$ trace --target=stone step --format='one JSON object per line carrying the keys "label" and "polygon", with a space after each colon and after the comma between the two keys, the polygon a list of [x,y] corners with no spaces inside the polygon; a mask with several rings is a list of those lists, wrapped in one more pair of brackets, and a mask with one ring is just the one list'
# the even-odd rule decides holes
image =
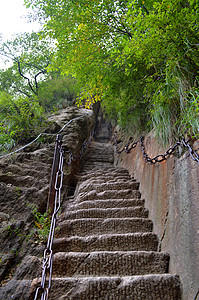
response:
{"label": "stone step", "polygon": [[114,157],[114,153],[110,151],[104,151],[100,150],[100,151],[93,153],[92,153],[88,151],[87,160],[90,160],[98,162],[99,161],[102,159],[112,159],[113,161]]}
{"label": "stone step", "polygon": [[[109,168],[105,169],[107,170],[101,169],[94,171],[96,172],[90,171],[90,174],[98,176],[103,176],[109,174],[107,175],[114,176],[130,176],[128,172],[125,171],[127,170],[119,169],[121,170],[117,172],[117,168],[113,167]],[[89,176],[89,174],[85,175],[81,174],[83,173],[82,172],[78,173],[82,178],[86,179],[86,176]]]}
{"label": "stone step", "polygon": [[94,218],[123,218],[127,217],[142,218],[147,218],[148,216],[148,209],[147,209],[143,207],[131,207],[125,208],[127,207],[123,208],[105,208],[107,209],[100,208],[82,209],[69,211],[63,214],[62,218],[69,219]]}
{"label": "stone step", "polygon": [[113,163],[114,161],[114,156],[111,154],[100,154],[102,153],[94,155],[93,155],[89,157],[88,155],[86,162],[92,162],[90,163],[97,162],[95,163],[102,162],[109,162]]}
{"label": "stone step", "polygon": [[91,175],[96,176],[100,175],[101,176],[111,175],[114,176],[130,176],[127,170],[119,168],[111,167],[107,168],[107,166],[105,170],[104,169],[98,170],[95,172],[94,173],[91,169],[90,173],[84,175],[82,174],[83,173],[79,174],[82,178],[84,180],[86,180],[86,177]]}
{"label": "stone step", "polygon": [[96,172],[100,169],[101,170],[105,170],[103,171],[107,170],[107,163],[103,163],[105,164],[102,164],[99,166],[90,165],[86,167],[85,166],[81,174],[84,175],[90,174],[91,172],[93,172],[91,173]]}
{"label": "stone step", "polygon": [[79,183],[86,182],[92,181],[91,182],[101,181],[105,183],[105,182],[112,181],[116,182],[117,181],[135,181],[135,179],[133,179],[128,175],[115,175],[110,173],[104,174],[103,174],[92,173],[85,176],[77,176],[78,180]]}
{"label": "stone step", "polygon": [[127,190],[113,190],[105,191],[98,193],[95,191],[91,191],[87,193],[79,193],[79,195],[77,197],[77,201],[80,202],[90,200],[98,200],[117,199],[130,199],[135,198],[140,199],[141,197],[141,195],[139,191],[137,190],[133,190],[129,189]]}
{"label": "stone step", "polygon": [[90,173],[92,172],[96,172],[100,169],[101,171],[101,169],[106,170],[106,169],[110,164],[106,162],[106,163],[101,164],[103,163],[99,164],[101,165],[97,164],[90,164],[86,166],[84,166],[83,171],[80,173],[85,175]]}
{"label": "stone step", "polygon": [[[128,171],[124,169],[120,168],[117,168],[113,166],[106,168],[106,170],[102,169],[100,169],[94,172],[91,171],[91,173],[98,175],[105,175],[107,174],[115,176],[130,176]],[[82,173],[78,174],[82,176]]]}
{"label": "stone step", "polygon": [[106,161],[104,158],[104,160],[102,159],[98,159],[98,161],[93,160],[91,159],[87,159],[85,163],[83,164],[83,168],[84,170],[90,168],[88,169],[92,168],[97,167],[100,169],[102,167],[112,168],[113,163],[114,162],[109,159],[109,161],[107,157]]}
{"label": "stone step", "polygon": [[143,207],[145,203],[145,200],[141,199],[109,199],[107,200],[101,200],[85,201],[78,203],[74,205],[74,209],[82,209],[99,208],[111,208],[130,207],[141,206]]}
{"label": "stone step", "polygon": [[126,234],[107,234],[88,236],[85,237],[75,236],[67,238],[59,238],[55,239],[53,247],[55,252],[80,252],[103,251],[157,251],[158,243],[158,239],[156,234],[150,233],[128,233]]}
{"label": "stone step", "polygon": [[89,153],[87,154],[86,159],[85,161],[84,159],[83,166],[87,163],[89,162],[91,163],[96,162],[94,163],[103,162],[111,162],[113,165],[114,159],[114,157],[112,153],[106,153],[101,152],[97,153],[95,155],[91,154],[89,156]]}
{"label": "stone step", "polygon": [[[97,299],[98,300],[180,300],[182,296],[182,285],[178,275],[163,274],[158,275],[154,274],[154,275],[127,276],[117,277],[97,277],[71,278],[72,277],[65,278],[52,278],[52,287],[49,296],[49,300],[89,300]],[[35,279],[32,285],[32,295],[37,287],[41,285],[41,278],[39,279]]]}
{"label": "stone step", "polygon": [[113,146],[109,143],[102,143],[98,142],[94,141],[96,142],[92,142],[89,147],[88,153],[91,153],[92,155],[96,153],[114,153]]}
{"label": "stone step", "polygon": [[88,253],[78,252],[59,252],[54,255],[53,262],[53,276],[58,277],[88,276],[131,276],[135,275],[158,274],[168,273],[169,256],[167,253],[163,253],[148,251],[141,251],[137,252],[135,251],[131,251],[125,252],[119,251],[117,252],[92,252]]}
{"label": "stone step", "polygon": [[105,190],[126,190],[124,189],[138,190],[139,186],[139,183],[137,182],[126,182],[108,183],[103,183],[99,184],[97,183],[93,184],[89,183],[85,182],[87,183],[82,183],[79,187],[79,193],[84,192],[88,192],[94,190],[97,192],[101,192]]}
{"label": "stone step", "polygon": [[80,185],[84,184],[82,183],[89,184],[87,183],[92,184],[111,183],[135,183],[136,181],[135,179],[125,176],[117,176],[119,177],[113,176],[103,176],[99,177],[94,177],[93,179],[91,178],[88,179],[83,181],[83,183],[80,179],[79,184]]}
{"label": "stone step", "polygon": [[90,218],[88,219],[83,219],[65,220],[57,225],[59,229],[56,233],[56,237],[60,237],[83,236],[96,235],[107,234],[120,234],[142,232],[142,233],[147,232],[152,232],[153,224],[151,220],[143,218],[112,218],[106,219]]}

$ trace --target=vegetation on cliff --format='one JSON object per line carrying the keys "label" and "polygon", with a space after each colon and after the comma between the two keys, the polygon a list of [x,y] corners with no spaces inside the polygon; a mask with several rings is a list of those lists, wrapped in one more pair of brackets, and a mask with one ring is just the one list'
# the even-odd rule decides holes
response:
{"label": "vegetation on cliff", "polygon": [[74,1],[66,0],[53,1],[43,0],[25,0],[26,4],[33,6],[46,21],[45,26],[46,34],[56,40],[57,51],[54,57],[53,66],[60,69],[63,74],[72,73],[77,77],[83,87],[79,101],[86,98],[86,106],[90,106],[92,102],[102,100],[102,104],[109,115],[123,126],[132,130],[147,128],[154,129],[165,142],[183,132],[196,137],[198,133],[198,109],[199,92],[198,87],[199,55],[199,37],[198,33],[199,9],[199,0],[165,0],[161,1],[153,0],[147,2],[138,0],[121,1],[105,0]]}
{"label": "vegetation on cliff", "polygon": [[43,37],[41,33],[37,33],[17,35],[13,40],[2,43],[0,49],[0,54],[5,58],[10,61],[9,67],[4,70],[0,70],[0,150],[8,150],[17,143],[26,143],[30,141],[46,127],[46,113],[53,111],[64,101],[70,105],[74,99],[77,93],[77,85],[75,79],[71,76],[62,76],[59,71],[46,71],[51,65],[54,52],[53,42],[49,39]]}
{"label": "vegetation on cliff", "polygon": [[[87,1],[57,0],[25,0],[27,7],[32,6],[37,16],[44,21],[44,31],[39,37],[41,42],[37,43],[44,55],[38,56],[33,54],[34,49],[28,51],[40,64],[42,60],[42,75],[45,79],[41,86],[46,84],[47,77],[54,73],[59,74],[59,78],[76,78],[78,85],[81,89],[78,99],[78,104],[85,103],[86,107],[90,107],[94,102],[101,101],[103,107],[110,118],[131,133],[135,131],[140,132],[154,129],[161,140],[165,143],[177,139],[180,133],[197,138],[199,130],[199,122],[198,118],[199,110],[199,85],[198,81],[199,61],[199,4],[198,0],[150,0],[146,2],[139,0],[116,1],[112,0],[91,0]],[[35,99],[43,106],[48,92],[41,97],[36,89]],[[34,94],[28,81],[28,88],[25,92]],[[19,62],[15,62],[15,70],[19,66]],[[42,90],[48,91],[48,87]]]}

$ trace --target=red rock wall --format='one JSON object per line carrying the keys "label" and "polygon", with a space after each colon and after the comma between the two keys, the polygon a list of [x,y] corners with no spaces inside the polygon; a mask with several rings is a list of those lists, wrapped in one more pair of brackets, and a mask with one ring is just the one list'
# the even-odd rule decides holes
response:
{"label": "red rock wall", "polygon": [[[194,300],[199,288],[199,184],[199,165],[191,159],[188,152],[179,158],[175,157],[169,157],[166,161],[152,165],[144,161],[139,145],[129,154],[124,153],[121,155],[116,155],[116,163],[129,170],[130,174],[134,176],[140,183],[140,189],[142,194],[142,198],[146,200],[146,206],[150,212],[150,217],[154,223],[154,232],[158,234],[160,241],[160,247],[162,251],[167,251],[170,255],[170,273],[180,275],[183,284],[184,296],[183,300]],[[157,145],[154,138],[149,135],[145,141],[147,153],[152,157],[165,151]]]}

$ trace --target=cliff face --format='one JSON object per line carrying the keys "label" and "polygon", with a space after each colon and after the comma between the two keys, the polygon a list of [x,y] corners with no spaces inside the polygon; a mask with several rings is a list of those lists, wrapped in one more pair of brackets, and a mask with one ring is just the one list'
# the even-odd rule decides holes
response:
{"label": "cliff face", "polygon": [[[149,208],[150,216],[154,223],[154,231],[159,237],[160,241],[159,250],[166,251],[170,254],[170,273],[180,275],[183,285],[184,295],[184,299],[195,299],[199,286],[199,218],[199,167],[197,163],[191,159],[187,151],[179,158],[173,156],[162,162],[154,165],[145,162],[141,151],[139,145],[129,154],[116,155],[115,163],[126,168],[140,183],[140,190],[144,199],[146,200],[146,207]],[[155,155],[164,153],[164,149],[160,149],[160,147],[152,136],[148,135],[145,141],[146,149],[149,156],[154,157]],[[198,148],[199,143],[195,142],[194,149]]]}
{"label": "cliff face", "polygon": [[[56,134],[53,136],[44,137],[42,141],[35,143],[21,151],[13,155],[0,159],[0,282],[3,286],[11,278],[15,275],[15,269],[17,265],[21,263],[22,259],[29,254],[42,257],[46,242],[44,237],[38,235],[38,229],[42,226],[35,217],[37,213],[42,214],[46,211],[49,186],[56,136]],[[49,128],[45,130],[50,133],[56,133],[68,122],[72,119],[85,115],[83,118],[76,119],[69,124],[62,132],[63,138],[63,146],[65,150],[70,150],[74,156],[79,154],[83,141],[88,139],[94,124],[94,115],[91,110],[79,109],[71,107],[60,111],[57,114],[50,117]],[[70,167],[65,163],[64,168],[63,196],[70,194],[70,189],[74,189],[73,174],[74,170],[78,167],[79,161],[75,160]]]}

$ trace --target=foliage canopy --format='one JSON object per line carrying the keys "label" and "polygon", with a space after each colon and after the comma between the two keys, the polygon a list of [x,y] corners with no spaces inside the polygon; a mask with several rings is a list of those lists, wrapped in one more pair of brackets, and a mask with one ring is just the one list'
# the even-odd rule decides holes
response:
{"label": "foliage canopy", "polygon": [[95,101],[102,100],[102,104],[109,115],[127,129],[150,128],[155,129],[162,140],[166,142],[181,133],[197,137],[198,133],[198,99],[199,43],[199,4],[198,0],[151,0],[147,1],[133,0],[122,1],[104,0],[75,1],[71,0],[25,0],[26,5],[38,10],[39,14],[46,20],[45,29],[47,35],[56,40],[57,46],[57,51],[53,61],[53,68],[61,70],[62,74],[72,73],[80,81],[82,88],[79,104],[85,98],[87,108]]}
{"label": "foliage canopy", "polygon": [[44,30],[39,33],[17,35],[12,41],[1,43],[0,54],[12,61],[12,65],[6,70],[0,70],[0,131],[1,144],[13,145],[16,140],[27,140],[29,134],[35,135],[39,126],[43,124],[46,112],[51,110],[58,103],[63,100],[72,101],[81,87],[77,101],[78,105],[84,104],[89,108],[95,101],[101,101],[103,107],[112,120],[118,123],[127,131],[139,133],[153,129],[164,143],[176,139],[180,133],[196,138],[199,136],[199,42],[199,0],[150,0],[146,2],[142,0],[77,0],[24,0],[25,4],[33,7],[39,18],[44,18]]}

